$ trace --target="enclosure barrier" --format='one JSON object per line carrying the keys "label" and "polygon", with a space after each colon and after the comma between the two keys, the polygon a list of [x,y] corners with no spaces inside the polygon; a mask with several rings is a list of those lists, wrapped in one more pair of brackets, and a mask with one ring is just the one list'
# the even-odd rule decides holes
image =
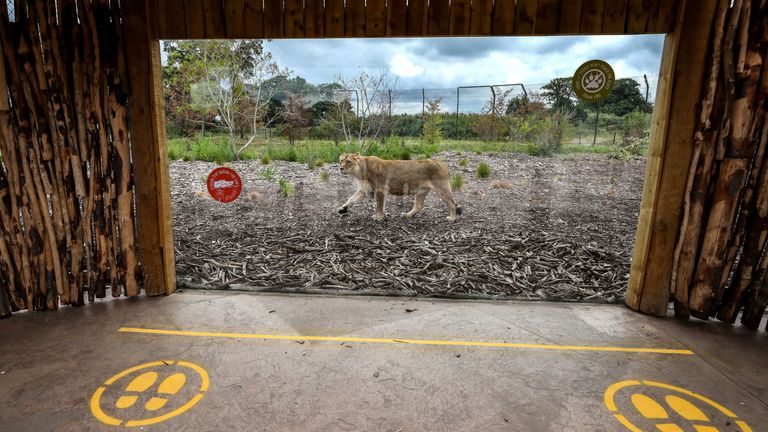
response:
{"label": "enclosure barrier", "polygon": [[[768,131],[765,112],[768,99],[768,72],[765,67],[768,44],[768,3],[757,0],[720,0],[713,2],[688,2],[675,31],[666,39],[644,194],[626,304],[634,309],[657,315],[665,315],[670,298],[674,299],[675,315],[684,319],[691,315],[703,319],[715,317],[733,323],[743,307],[742,323],[751,328],[758,328],[768,300],[768,256],[764,253],[768,236],[768,166],[765,162]],[[710,36],[705,38],[685,36],[697,31]]]}

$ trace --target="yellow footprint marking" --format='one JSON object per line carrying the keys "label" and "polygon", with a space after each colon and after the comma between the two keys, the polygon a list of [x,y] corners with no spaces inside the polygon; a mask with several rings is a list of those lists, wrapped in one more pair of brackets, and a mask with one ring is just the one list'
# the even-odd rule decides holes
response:
{"label": "yellow footprint marking", "polygon": [[[130,382],[125,391],[141,393],[150,388],[156,381],[158,377],[158,373],[150,371],[151,372],[146,372],[140,375]],[[136,403],[138,396],[134,395],[124,395],[119,398],[115,404],[117,408],[124,409],[131,407]]]}
{"label": "yellow footprint marking", "polygon": [[[184,385],[186,381],[186,376],[182,373],[176,373],[163,380],[158,389],[158,393],[162,394],[173,395],[177,393]],[[149,411],[154,411],[163,407],[168,401],[168,399],[163,397],[152,397],[145,405],[145,409]]]}
{"label": "yellow footprint marking", "polygon": [[670,407],[686,419],[693,421],[701,421],[708,422],[709,418],[698,408],[690,402],[684,399],[674,395],[670,395],[665,398]]}
{"label": "yellow footprint marking", "polygon": [[636,393],[632,395],[631,400],[632,403],[643,416],[650,419],[665,419],[669,417],[665,409],[657,402],[651,398],[643,394]]}

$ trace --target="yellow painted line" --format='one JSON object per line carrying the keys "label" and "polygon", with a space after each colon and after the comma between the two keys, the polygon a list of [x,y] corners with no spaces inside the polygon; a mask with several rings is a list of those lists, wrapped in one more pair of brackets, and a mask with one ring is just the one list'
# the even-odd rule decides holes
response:
{"label": "yellow painted line", "polygon": [[118,332],[163,335],[247,339],[306,341],[345,342],[376,343],[381,344],[400,344],[446,346],[488,347],[549,350],[558,351],[582,351],[605,352],[642,353],[682,355],[695,355],[692,351],[684,349],[641,348],[621,347],[563,345],[532,344],[514,343],[437,340],[403,339],[323,336],[285,335],[230,333],[152,329],[129,327],[121,327]]}

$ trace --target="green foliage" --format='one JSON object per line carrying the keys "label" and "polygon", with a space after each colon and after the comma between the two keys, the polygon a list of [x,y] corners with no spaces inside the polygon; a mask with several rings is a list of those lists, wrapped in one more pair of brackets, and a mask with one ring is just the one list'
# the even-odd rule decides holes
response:
{"label": "green foliage", "polygon": [[314,164],[315,167],[323,167],[325,164],[325,162],[321,159],[315,159]]}
{"label": "green foliage", "polygon": [[477,176],[484,179],[490,177],[491,173],[491,169],[489,165],[485,163],[480,163],[477,168],[476,171]]}
{"label": "green foliage", "polygon": [[324,182],[326,182],[329,180],[330,174],[327,172],[329,171],[322,171],[320,175],[320,180]]}
{"label": "green foliage", "polygon": [[652,107],[645,99],[644,95],[640,92],[640,85],[636,80],[626,78],[616,80],[615,85],[611,93],[602,103],[602,112],[611,113],[621,117],[626,115],[634,111],[638,111],[648,113],[652,112]]}
{"label": "green foliage", "polygon": [[265,180],[270,182],[274,180],[274,175],[275,171],[274,167],[268,167],[261,172],[261,177]]}
{"label": "green foliage", "polygon": [[426,116],[425,114],[422,136],[425,143],[432,146],[437,144],[442,140],[441,129],[441,122],[440,105],[443,98],[438,98],[434,100],[428,100],[426,106]]}
{"label": "green foliage", "polygon": [[278,184],[280,192],[280,194],[283,198],[287,198],[293,195],[294,191],[293,185],[288,181],[282,178],[278,180]]}
{"label": "green foliage", "polygon": [[195,160],[221,163],[234,160],[234,155],[226,137],[220,136],[211,136],[209,137],[201,138],[193,142],[191,146],[191,157]]}
{"label": "green foliage", "polygon": [[280,160],[292,162],[295,162],[299,160],[299,156],[294,146],[283,146],[277,147],[271,146],[267,148],[267,155],[273,160]]}
{"label": "green foliage", "polygon": [[546,100],[552,111],[574,110],[576,99],[572,83],[572,77],[568,77],[564,78],[557,78],[553,79],[547,84],[542,87],[542,97]]}
{"label": "green foliage", "polygon": [[270,164],[272,161],[272,160],[269,155],[263,155],[260,160],[261,164],[266,165]]}
{"label": "green foliage", "polygon": [[460,174],[455,174],[451,179],[451,188],[453,191],[457,191],[461,189],[463,187],[464,183],[464,179],[462,175]]}
{"label": "green foliage", "polygon": [[469,162],[467,158],[462,158],[459,163],[460,166],[464,167],[468,166]]}

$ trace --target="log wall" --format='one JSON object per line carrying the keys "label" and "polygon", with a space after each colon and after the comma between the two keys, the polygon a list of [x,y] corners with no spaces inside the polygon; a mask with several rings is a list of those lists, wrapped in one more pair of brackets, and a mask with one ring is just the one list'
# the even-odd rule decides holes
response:
{"label": "log wall", "polygon": [[[670,300],[674,301],[675,315],[681,318],[692,316],[702,319],[713,317],[732,323],[741,315],[741,323],[750,328],[758,328],[768,301],[768,255],[766,251],[768,236],[768,128],[766,114],[768,103],[768,1],[758,0],[715,0],[688,4],[678,31],[667,37],[693,40],[679,43],[678,51],[687,53],[682,74],[674,70],[671,83],[659,88],[675,88],[670,108],[662,110],[665,98],[657,99],[656,116],[665,119],[664,128],[654,123],[654,134],[666,135],[665,147],[659,150],[652,144],[649,165],[657,155],[664,165],[659,172],[668,180],[657,185],[657,194],[665,195],[669,205],[657,204],[654,216],[644,217],[642,208],[633,268],[637,273],[632,279],[626,301],[631,308],[658,315],[665,314]],[[685,36],[687,21],[700,21],[695,26],[709,34],[704,43]],[[697,64],[698,54],[704,61],[701,67],[692,67],[690,62]],[[646,178],[647,187],[654,178]],[[646,237],[660,240],[646,242]],[[668,122],[672,132],[665,131]]]}
{"label": "log wall", "polygon": [[139,294],[141,284],[134,213],[133,169],[128,121],[129,77],[123,42],[122,17],[116,1],[96,0],[90,3],[76,0],[16,0],[10,10],[6,1],[0,2],[0,171],[0,317],[21,309],[39,310],[54,309],[60,304],[78,305],[98,297]]}

